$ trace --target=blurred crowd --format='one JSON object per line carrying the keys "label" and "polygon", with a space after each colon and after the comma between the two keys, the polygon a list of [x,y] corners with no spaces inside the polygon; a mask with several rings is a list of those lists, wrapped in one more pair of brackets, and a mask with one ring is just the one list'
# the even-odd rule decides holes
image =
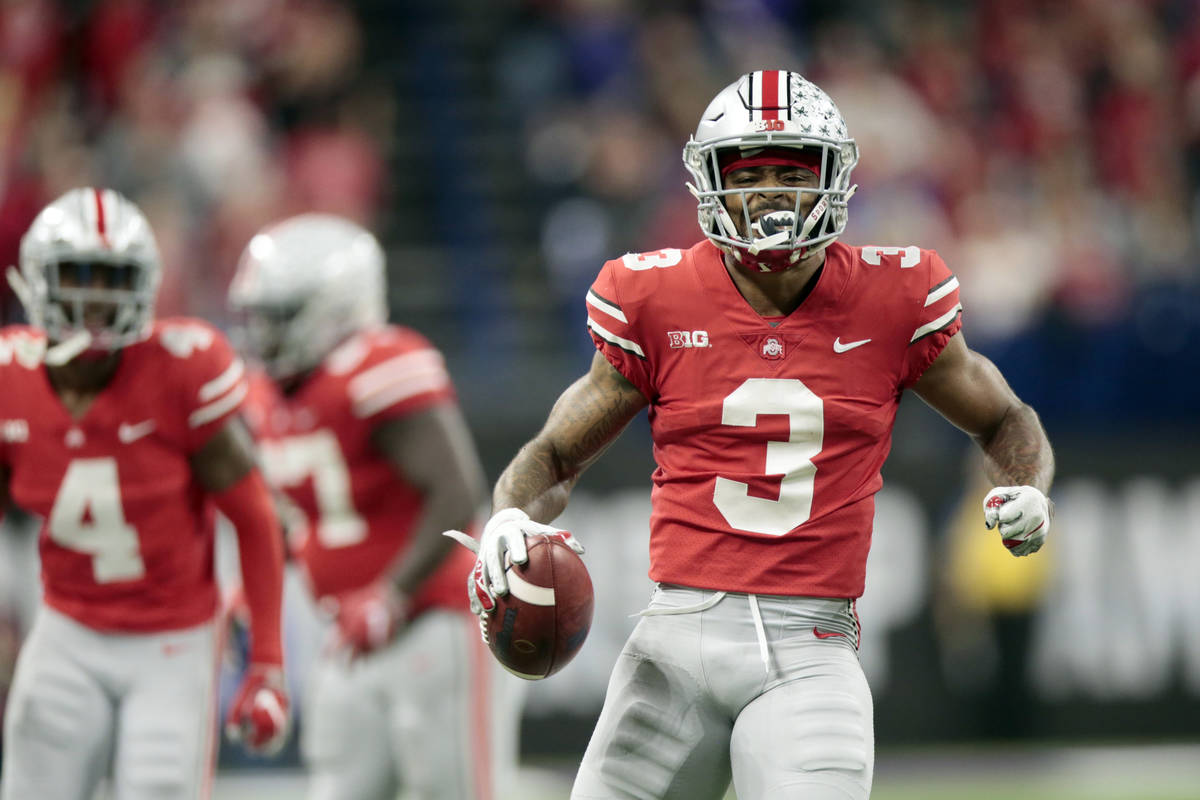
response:
{"label": "blurred crowd", "polygon": [[84,4],[52,0],[4,0],[0,14],[0,263],[15,264],[20,236],[41,206],[73,185],[104,184],[125,192],[147,211],[168,268],[159,307],[162,314],[187,313],[222,319],[226,283],[249,236],[264,223],[303,210],[331,211],[370,224],[386,177],[382,165],[379,110],[366,109],[368,89],[360,82],[360,30],[353,8],[342,3],[263,0],[202,0],[166,4],[151,0],[100,0]]}
{"label": "blurred crowd", "polygon": [[[225,321],[223,294],[239,251],[259,225],[301,210],[335,211],[379,230],[389,249],[416,247],[452,253],[446,277],[453,290],[426,294],[449,319],[480,316],[480,306],[504,301],[507,270],[550,286],[556,306],[580,318],[582,293],[603,261],[631,250],[690,245],[700,237],[679,154],[707,99],[739,73],[762,67],[799,68],[837,101],[862,152],[847,242],[936,247],[962,279],[967,333],[1045,414],[1111,413],[1139,400],[1141,385],[1200,346],[1200,294],[1195,290],[1200,174],[1200,6],[1189,0],[981,0],[974,2],[831,0],[448,0],[444,3],[311,0],[92,0],[3,0],[0,4],[0,264],[15,263],[20,235],[41,205],[70,186],[98,182],[124,191],[148,210],[169,268],[160,308]],[[427,170],[409,207],[439,209],[436,224],[412,225],[393,241],[397,186],[411,194],[415,169]],[[481,244],[472,228],[489,199],[517,222]],[[485,114],[463,117],[494,141],[487,148],[442,110],[460,101],[484,104]],[[483,31],[472,50],[423,35],[422,25]],[[473,179],[513,174],[511,191],[469,197]],[[424,85],[409,113],[398,113],[396,75]],[[391,150],[399,138],[424,156],[410,169],[397,169]],[[490,172],[451,148],[458,141],[493,165]],[[1175,392],[1165,411],[1187,414],[1186,392]],[[17,312],[5,286],[0,303],[10,321]],[[508,324],[500,313],[481,324]]]}
{"label": "blurred crowd", "polygon": [[[549,198],[544,252],[550,266],[569,271],[581,254],[587,272],[617,244],[643,248],[690,244],[697,238],[692,199],[680,189],[683,174],[676,152],[694,127],[706,100],[733,75],[767,65],[796,65],[837,101],[862,152],[847,241],[937,247],[960,274],[976,334],[1001,337],[1026,325],[1049,302],[1084,320],[1113,314],[1136,282],[1190,274],[1198,237],[1192,216],[1200,129],[1200,6],[1165,0],[996,0],[973,3],[796,3],[768,0],[707,0],[677,12],[646,15],[647,5],[623,0],[580,0],[560,3],[531,3],[534,20],[506,45],[499,60],[503,82],[529,128],[527,158],[532,178]],[[563,217],[586,221],[585,230],[632,232],[594,236],[595,252],[580,254],[576,226],[560,224]]]}
{"label": "blurred crowd", "polygon": [[1200,175],[1200,4],[1176,0],[983,0],[979,2],[786,2],[782,0],[703,0],[678,7],[618,0],[527,3],[526,21],[503,47],[498,62],[503,86],[527,126],[526,162],[543,204],[541,239],[544,261],[568,295],[579,295],[600,262],[626,250],[689,245],[697,239],[694,202],[684,190],[678,155],[708,97],[737,74],[767,65],[799,68],[836,99],[861,150],[847,242],[937,248],[962,280],[967,338],[999,361],[1023,394],[1048,417],[1095,420],[1112,414],[1190,415],[1190,401],[1146,400],[1144,384],[1184,358],[1198,341],[1196,192]]}

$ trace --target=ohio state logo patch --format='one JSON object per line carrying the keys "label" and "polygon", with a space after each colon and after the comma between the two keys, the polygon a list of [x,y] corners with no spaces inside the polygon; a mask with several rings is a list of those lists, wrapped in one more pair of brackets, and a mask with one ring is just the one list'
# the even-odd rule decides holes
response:
{"label": "ohio state logo patch", "polygon": [[773,360],[778,360],[783,358],[786,354],[786,347],[783,340],[776,336],[767,335],[762,339],[760,354],[764,359]]}
{"label": "ohio state logo patch", "polygon": [[758,357],[767,362],[774,368],[781,366],[784,361],[797,351],[804,337],[800,335],[775,331],[763,332],[752,332],[740,333],[739,337]]}

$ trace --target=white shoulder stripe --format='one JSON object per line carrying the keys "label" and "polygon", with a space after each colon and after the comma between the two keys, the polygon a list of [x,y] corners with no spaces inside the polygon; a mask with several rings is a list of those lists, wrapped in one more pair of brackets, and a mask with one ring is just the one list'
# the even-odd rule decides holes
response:
{"label": "white shoulder stripe", "polygon": [[239,405],[246,396],[248,389],[248,384],[244,381],[238,381],[232,391],[228,392],[213,402],[200,407],[191,413],[188,419],[189,428],[197,428],[219,418]]}
{"label": "white shoulder stripe", "polygon": [[589,290],[586,296],[586,302],[611,317],[627,324],[628,320],[621,309],[599,297],[595,292]]}
{"label": "white shoulder stripe", "polygon": [[636,343],[632,341],[618,336],[609,331],[599,324],[589,316],[587,326],[603,339],[619,347],[635,354],[645,359],[645,354],[642,348]]}
{"label": "white shoulder stripe", "polygon": [[944,297],[951,292],[959,287],[959,283],[956,277],[952,276],[948,281],[931,290],[923,306],[927,307]]}
{"label": "white shoulder stripe", "polygon": [[952,309],[930,322],[917,328],[910,340],[910,344],[925,335],[938,330],[951,322],[962,309],[961,303],[955,305]]}
{"label": "white shoulder stripe", "polygon": [[379,383],[368,388],[351,394],[351,401],[356,404],[369,403],[378,395],[405,391],[410,384],[424,384],[430,382],[450,383],[449,375],[440,364],[431,364],[423,368],[408,370],[404,375],[384,383]]}
{"label": "white shoulder stripe", "polygon": [[231,389],[242,377],[244,373],[244,365],[241,359],[237,357],[223,373],[216,378],[206,383],[200,388],[198,396],[201,403],[206,403],[213,400]]}
{"label": "white shoulder stripe", "polygon": [[351,398],[356,402],[393,384],[402,383],[414,376],[420,375],[430,370],[444,371],[444,361],[440,353],[432,349],[423,349],[392,357],[366,370],[349,381],[348,387]]}
{"label": "white shoulder stripe", "polygon": [[353,411],[356,417],[363,419],[371,416],[395,404],[421,394],[443,390],[451,386],[447,375],[444,371],[430,372],[423,375],[414,376],[408,380],[387,385],[378,390],[353,401]]}

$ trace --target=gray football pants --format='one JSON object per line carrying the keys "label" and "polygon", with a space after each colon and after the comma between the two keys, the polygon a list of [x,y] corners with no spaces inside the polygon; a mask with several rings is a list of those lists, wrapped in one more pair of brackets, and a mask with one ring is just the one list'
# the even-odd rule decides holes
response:
{"label": "gray football pants", "polygon": [[835,599],[721,593],[666,585],[658,588],[620,656],[612,674],[604,706],[576,778],[571,800],[721,800],[732,780],[739,800],[866,800],[870,794],[874,757],[873,712],[870,691],[856,654],[857,624],[850,601]]}
{"label": "gray football pants", "polygon": [[464,613],[436,609],[421,615],[390,646],[351,663],[342,654],[330,653],[315,667],[307,703],[301,746],[310,773],[309,800],[383,800],[395,797],[402,788],[411,800],[492,800],[503,798],[515,772],[522,682],[501,670],[480,639],[479,619]]}
{"label": "gray football pants", "polygon": [[216,724],[217,628],[212,622],[185,630],[140,634],[98,632],[44,605],[20,651],[4,724],[3,778],[0,784],[2,800],[88,800],[107,773],[111,773],[111,795],[118,800],[191,800],[209,797],[214,757]]}

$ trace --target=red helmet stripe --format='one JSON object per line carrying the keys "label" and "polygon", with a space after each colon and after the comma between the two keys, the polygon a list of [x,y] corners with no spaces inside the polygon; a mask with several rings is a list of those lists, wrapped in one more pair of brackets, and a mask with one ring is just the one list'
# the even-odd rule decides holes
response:
{"label": "red helmet stripe", "polygon": [[761,101],[762,119],[767,120],[779,119],[779,84],[780,72],[775,70],[761,71],[762,80]]}
{"label": "red helmet stripe", "polygon": [[111,246],[107,238],[105,216],[102,193],[102,189],[94,188],[94,196],[96,208],[96,218],[97,232],[102,243],[106,248]]}

